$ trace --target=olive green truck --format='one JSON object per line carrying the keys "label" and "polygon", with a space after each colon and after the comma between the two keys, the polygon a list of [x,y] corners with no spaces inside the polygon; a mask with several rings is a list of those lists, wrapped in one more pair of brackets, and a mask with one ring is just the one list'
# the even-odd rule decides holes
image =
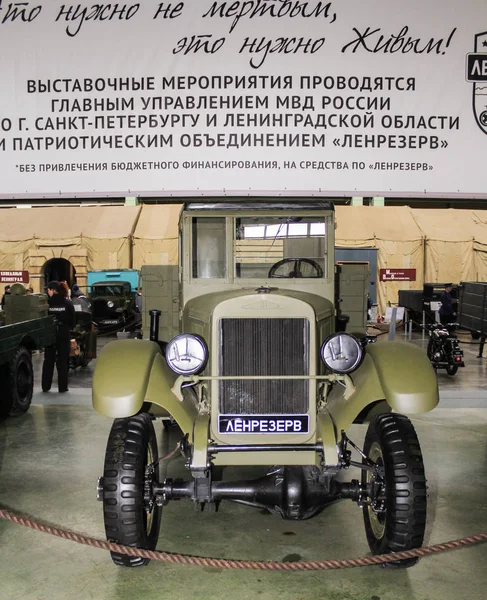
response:
{"label": "olive green truck", "polygon": [[12,288],[12,294],[6,298],[4,310],[0,312],[0,418],[22,414],[29,409],[33,395],[34,377],[32,362],[32,352],[43,348],[54,343],[55,339],[55,328],[53,320],[47,313],[47,301],[45,296],[37,295],[25,296],[25,288],[20,284],[14,284]]}
{"label": "olive green truck", "polygon": [[[337,500],[350,499],[362,509],[367,540],[373,554],[407,551],[422,545],[426,522],[426,479],[419,439],[408,416],[432,410],[439,402],[436,375],[424,351],[411,343],[391,341],[373,343],[364,326],[366,294],[362,278],[350,277],[344,290],[345,270],[336,271],[334,252],[335,217],[332,202],[302,199],[269,201],[188,202],[182,207],[179,225],[179,264],[149,269],[143,281],[146,340],[119,340],[106,345],[98,358],[93,380],[93,405],[98,412],[114,420],[107,444],[103,476],[98,480],[98,499],[102,501],[107,539],[123,544],[154,550],[159,535],[161,511],[168,502],[187,498],[197,506],[216,510],[222,501],[232,501],[270,511],[286,519],[309,519]],[[179,450],[186,469],[184,479],[160,478],[158,448],[153,422],[158,418],[179,425]],[[115,564],[132,568],[148,563],[147,559],[112,552]],[[347,432],[353,423],[368,423],[363,446],[351,440]],[[351,318],[345,332],[345,304],[355,297],[351,305],[362,320]],[[248,479],[248,467],[256,467],[256,478]],[[414,558],[400,561],[402,567],[414,565]],[[352,466],[358,476],[344,476]]]}

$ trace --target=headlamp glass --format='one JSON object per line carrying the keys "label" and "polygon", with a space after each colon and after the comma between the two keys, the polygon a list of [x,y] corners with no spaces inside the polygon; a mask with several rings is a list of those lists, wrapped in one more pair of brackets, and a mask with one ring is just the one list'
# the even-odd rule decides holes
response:
{"label": "headlamp glass", "polygon": [[206,364],[208,356],[208,350],[205,341],[199,336],[188,334],[180,334],[172,339],[167,345],[166,350],[166,361],[170,368],[176,373],[182,375],[189,375],[201,372],[204,368]]}
{"label": "headlamp glass", "polygon": [[326,339],[321,348],[321,357],[326,366],[332,371],[339,374],[346,374],[355,370],[362,362],[364,351],[361,344],[353,335],[343,332],[337,332]]}

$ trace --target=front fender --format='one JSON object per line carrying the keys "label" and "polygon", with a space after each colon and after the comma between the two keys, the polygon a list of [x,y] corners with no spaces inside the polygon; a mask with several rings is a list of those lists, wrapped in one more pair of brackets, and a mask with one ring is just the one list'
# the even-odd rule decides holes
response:
{"label": "front fender", "polygon": [[418,347],[412,344],[403,342],[380,342],[367,346],[366,356],[362,364],[350,377],[353,384],[348,390],[341,386],[334,386],[328,398],[327,409],[332,417],[338,431],[346,430],[363,410],[372,403],[385,400],[394,411],[406,414],[415,414],[429,411],[437,406],[439,399],[437,378],[433,368],[425,353]]}
{"label": "front fender", "polygon": [[144,402],[152,368],[156,356],[161,355],[159,345],[153,342],[142,340],[119,340],[107,344],[100,353],[93,376],[93,392],[92,399],[94,408],[101,414],[114,418],[119,418],[133,415],[139,412]]}
{"label": "front fender", "polygon": [[138,413],[146,403],[150,406],[149,411],[157,416],[172,416],[184,433],[192,434],[193,425],[198,413],[198,403],[187,395],[179,395],[172,389],[178,377],[168,366],[157,343],[143,340],[119,340],[106,345],[98,359],[93,378],[93,406],[101,414],[114,418],[128,417]]}
{"label": "front fender", "polygon": [[437,406],[439,399],[437,376],[425,352],[415,345],[404,342],[387,342],[385,343],[377,343],[369,347],[367,351],[373,362],[386,399],[388,403],[394,411],[406,414],[416,414],[430,411]]}

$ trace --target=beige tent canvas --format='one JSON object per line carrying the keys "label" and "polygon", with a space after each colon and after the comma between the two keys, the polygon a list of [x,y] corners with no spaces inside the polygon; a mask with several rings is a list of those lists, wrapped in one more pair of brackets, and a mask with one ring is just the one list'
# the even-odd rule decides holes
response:
{"label": "beige tent canvas", "polygon": [[[398,293],[400,289],[421,289],[424,281],[424,245],[423,234],[413,218],[410,208],[406,206],[390,207],[348,206],[338,205],[336,209],[336,215],[337,227],[335,237],[336,247],[377,248],[378,263],[377,268],[377,297],[380,313],[384,315],[387,303],[398,304]],[[379,281],[379,270],[388,268],[401,269],[414,269],[416,273],[416,281],[407,282]]]}
{"label": "beige tent canvas", "polygon": [[19,209],[13,208],[0,210],[0,269],[5,270],[28,270],[35,292],[43,289],[44,270],[47,263],[53,259],[66,259],[75,269],[78,284],[82,286],[86,283],[86,271],[111,268],[118,269],[131,267],[132,258],[131,254],[132,235],[142,207],[114,206],[78,206],[74,207],[46,207]]}
{"label": "beige tent canvas", "polygon": [[178,265],[178,229],[179,215],[181,208],[181,204],[161,205],[152,205],[146,204],[143,208],[134,233],[133,256],[133,268],[139,269],[144,265]]}

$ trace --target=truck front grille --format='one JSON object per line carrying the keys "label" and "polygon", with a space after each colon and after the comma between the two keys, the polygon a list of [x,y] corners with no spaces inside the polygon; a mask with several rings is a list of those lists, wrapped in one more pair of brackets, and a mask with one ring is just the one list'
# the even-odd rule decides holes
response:
{"label": "truck front grille", "polygon": [[[307,319],[297,318],[278,318],[236,319],[231,318],[220,320],[220,344],[219,376],[250,376],[309,375],[309,323]],[[309,380],[293,380],[267,379],[265,380],[222,380],[219,385],[219,404],[220,414],[280,414],[307,413],[309,404]]]}
{"label": "truck front grille", "polygon": [[92,315],[94,320],[99,319],[110,318],[114,316],[114,311],[108,307],[106,299],[95,299],[92,304]]}

